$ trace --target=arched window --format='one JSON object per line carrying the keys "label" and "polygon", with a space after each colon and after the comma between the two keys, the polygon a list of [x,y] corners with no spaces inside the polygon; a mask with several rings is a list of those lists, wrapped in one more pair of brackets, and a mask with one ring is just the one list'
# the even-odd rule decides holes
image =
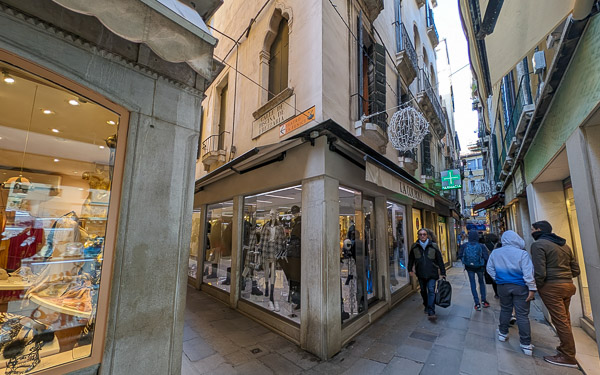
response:
{"label": "arched window", "polygon": [[269,65],[269,83],[268,87],[269,91],[268,98],[269,100],[282,91],[288,86],[288,68],[289,46],[289,29],[287,19],[282,18],[279,24],[276,36],[270,48]]}

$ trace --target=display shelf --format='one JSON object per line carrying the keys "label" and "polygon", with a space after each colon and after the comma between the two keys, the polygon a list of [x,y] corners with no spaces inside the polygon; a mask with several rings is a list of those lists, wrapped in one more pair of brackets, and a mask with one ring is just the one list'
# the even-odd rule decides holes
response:
{"label": "display shelf", "polygon": [[65,314],[82,318],[91,319],[91,312],[85,312],[75,309],[63,306],[58,305],[50,301],[43,297],[41,297],[34,293],[31,293],[29,297],[31,301],[39,305],[53,310]]}
{"label": "display shelf", "polygon": [[[60,351],[60,347],[58,339],[55,336],[52,342],[44,344],[39,353],[40,358],[46,357],[51,355],[58,354]],[[8,361],[1,353],[0,355],[0,369],[2,369],[6,367]],[[34,370],[36,369],[35,367]]]}
{"label": "display shelf", "polygon": [[26,282],[21,279],[20,281],[11,281],[9,280],[13,278],[9,278],[8,280],[0,280],[0,290],[26,290],[30,288],[31,287],[31,283]]}

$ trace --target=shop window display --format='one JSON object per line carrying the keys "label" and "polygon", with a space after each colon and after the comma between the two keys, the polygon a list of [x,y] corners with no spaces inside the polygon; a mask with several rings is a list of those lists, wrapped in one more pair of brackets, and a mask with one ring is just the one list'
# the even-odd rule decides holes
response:
{"label": "shop window display", "polygon": [[387,224],[388,242],[390,259],[389,264],[390,286],[391,292],[394,293],[405,285],[409,283],[407,267],[407,245],[405,235],[406,231],[405,212],[405,207],[389,201],[387,203]]}
{"label": "shop window display", "polygon": [[375,240],[374,211],[374,204],[372,200],[363,199],[364,230],[364,242],[365,248],[364,252],[365,256],[365,276],[368,302],[371,303],[377,299],[377,264]]}
{"label": "shop window display", "polygon": [[200,238],[199,233],[200,229],[201,217],[201,211],[194,211],[192,218],[192,231],[190,245],[190,252],[188,264],[188,276],[195,279],[197,278],[198,257],[198,253],[200,246]]}
{"label": "shop window display", "polygon": [[367,288],[364,277],[366,268],[365,255],[362,238],[363,228],[362,199],[361,193],[345,187],[339,187],[339,214],[340,236],[340,251],[341,261],[340,265],[341,283],[341,310],[342,322],[348,321],[356,317],[367,309],[367,301],[366,294]]}
{"label": "shop window display", "polygon": [[444,263],[447,264],[450,260],[449,256],[448,241],[446,218],[439,216],[438,219],[438,244],[442,254]]}
{"label": "shop window display", "polygon": [[249,301],[300,324],[301,294],[301,186],[295,186],[246,197],[244,201],[243,246],[243,258],[240,284],[241,298]]}
{"label": "shop window display", "polygon": [[8,374],[32,373],[91,355],[96,319],[102,264],[104,257],[116,151],[119,115],[90,100],[42,78],[4,62],[0,62],[0,70],[13,79],[0,82],[0,235],[0,370]]}
{"label": "shop window display", "polygon": [[207,210],[207,214],[205,247],[203,269],[203,282],[207,284],[228,292],[230,291],[231,275],[232,234],[233,204],[232,200],[231,201],[208,205]]}

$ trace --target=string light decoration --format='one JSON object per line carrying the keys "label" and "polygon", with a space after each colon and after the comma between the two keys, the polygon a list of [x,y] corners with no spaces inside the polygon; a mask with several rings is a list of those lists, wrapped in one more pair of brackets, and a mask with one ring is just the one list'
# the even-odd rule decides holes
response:
{"label": "string light decoration", "polygon": [[490,186],[487,182],[483,181],[482,181],[475,183],[474,187],[471,193],[471,194],[476,195],[486,195],[484,196],[490,195],[492,191]]}
{"label": "string light decoration", "polygon": [[395,112],[390,121],[388,128],[388,136],[394,148],[401,151],[406,151],[414,149],[422,142],[424,138],[429,132],[429,123],[420,112],[411,106],[406,106]]}

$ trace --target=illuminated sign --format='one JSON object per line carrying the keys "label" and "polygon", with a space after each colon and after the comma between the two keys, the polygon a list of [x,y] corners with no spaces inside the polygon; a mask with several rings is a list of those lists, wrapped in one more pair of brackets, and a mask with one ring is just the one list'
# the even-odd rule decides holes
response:
{"label": "illuminated sign", "polygon": [[457,169],[452,169],[450,170],[442,171],[441,174],[442,190],[458,189],[462,189],[462,180],[460,175],[460,171]]}

